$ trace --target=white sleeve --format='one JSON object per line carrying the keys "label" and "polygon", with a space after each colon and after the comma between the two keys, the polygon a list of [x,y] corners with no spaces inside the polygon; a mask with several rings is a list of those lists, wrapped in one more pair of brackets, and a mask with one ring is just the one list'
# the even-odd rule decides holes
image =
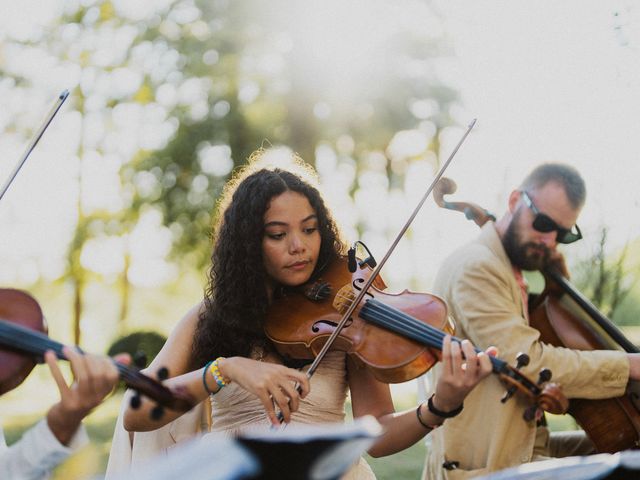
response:
{"label": "white sleeve", "polygon": [[0,444],[0,478],[30,480],[40,480],[48,478],[51,470],[64,460],[72,453],[88,443],[88,438],[85,428],[81,425],[70,441],[68,446],[63,445],[59,442],[51,431],[45,419],[43,419],[26,432],[19,441],[9,447],[5,444],[3,435]]}

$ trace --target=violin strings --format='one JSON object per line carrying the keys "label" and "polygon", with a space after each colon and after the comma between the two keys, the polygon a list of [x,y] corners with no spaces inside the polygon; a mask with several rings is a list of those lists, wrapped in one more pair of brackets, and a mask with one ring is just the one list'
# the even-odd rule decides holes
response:
{"label": "violin strings", "polygon": [[[21,326],[0,318],[0,344],[8,348],[40,357],[48,350],[53,350],[60,359],[68,360],[62,350],[64,345],[51,339],[41,332]],[[173,395],[164,386],[143,374],[131,369],[124,365],[114,362],[119,372],[120,378],[129,386],[146,394],[168,406],[172,405]]]}
{"label": "violin strings", "polygon": [[42,356],[48,350],[53,350],[59,358],[66,359],[62,351],[63,345],[50,339],[40,332],[16,325],[6,320],[0,320],[0,339],[7,339],[5,345],[9,348],[13,348],[26,351],[35,355]]}
{"label": "violin strings", "polygon": [[[364,305],[360,313],[367,320],[377,322],[395,332],[406,334],[414,340],[418,341],[432,347],[442,349],[442,341],[445,335],[442,331],[435,328],[429,325],[420,323],[413,318],[389,306],[373,300],[368,300]],[[379,315],[368,315],[376,313]]]}
{"label": "violin strings", "polygon": [[[366,320],[377,322],[382,326],[387,326],[388,329],[396,333],[401,334],[426,345],[435,348],[442,349],[442,342],[446,333],[428,324],[421,322],[408,314],[374,299],[366,300],[359,314]],[[489,356],[495,371],[500,372],[504,372],[508,370],[506,362],[495,357]],[[452,340],[461,343],[462,340],[452,335]],[[474,347],[475,352],[479,354],[482,350]]]}
{"label": "violin strings", "polygon": [[[408,316],[395,322],[396,318],[389,316],[383,314],[379,321],[384,324],[385,320],[389,320],[389,329],[393,330],[398,333],[406,331],[397,329],[408,327],[415,336],[413,339],[420,342],[425,343],[429,346],[441,349],[444,336],[442,332],[434,327],[418,322],[412,317]],[[365,313],[366,306],[370,303],[372,307],[379,304],[385,306],[378,308],[378,312],[384,312],[386,307],[394,313],[404,313],[379,302],[372,303],[375,299],[369,299],[362,305],[361,314]],[[335,297],[341,300],[353,301],[353,298],[350,298],[339,290]],[[421,331],[421,327],[426,327],[425,331]],[[378,318],[372,318],[371,321],[376,321]],[[395,324],[396,329],[392,328]],[[432,332],[436,335],[431,335]]]}

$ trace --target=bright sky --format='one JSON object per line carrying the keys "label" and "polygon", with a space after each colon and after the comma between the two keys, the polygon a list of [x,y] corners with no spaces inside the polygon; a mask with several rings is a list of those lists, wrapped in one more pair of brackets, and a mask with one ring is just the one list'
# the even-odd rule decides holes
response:
{"label": "bright sky", "polygon": [[560,161],[570,163],[580,170],[587,182],[588,200],[579,223],[590,230],[603,222],[611,227],[612,237],[619,243],[640,234],[640,191],[636,186],[640,172],[640,12],[630,1],[603,2],[595,1],[494,1],[466,2],[456,0],[439,3],[447,18],[447,29],[454,43],[457,59],[451,69],[451,81],[459,85],[465,108],[459,120],[478,117],[478,125],[449,174],[457,180],[461,199],[471,199],[500,213],[510,186],[516,185],[530,168],[542,161]]}
{"label": "bright sky", "polygon": [[[441,75],[461,92],[463,108],[457,114],[461,126],[478,117],[477,125],[447,174],[458,182],[458,199],[474,201],[501,214],[509,191],[537,162],[558,160],[573,164],[585,175],[589,199],[579,223],[587,235],[601,224],[610,225],[612,239],[618,244],[640,235],[640,190],[634,184],[640,178],[638,120],[640,109],[640,12],[631,1],[484,1],[440,0],[433,3],[445,18],[445,29],[457,57],[440,61]],[[0,207],[0,224],[6,225],[0,244],[2,251],[16,259],[34,252],[42,258],[49,258],[52,248],[60,249],[68,238],[76,194],[73,183],[77,165],[72,156],[77,119],[68,105],[46,135]],[[420,2],[406,2],[407,12],[369,2],[356,2],[348,9],[344,6],[330,42],[326,43],[325,27],[333,18],[327,12],[309,16],[325,23],[305,27],[309,42],[314,42],[313,31],[317,33],[318,50],[328,46],[335,50],[343,44],[352,57],[360,44],[364,55],[376,55],[368,47],[367,31],[378,42],[382,34],[375,24],[376,18],[387,24],[420,23]],[[436,238],[428,238],[436,260],[475,233],[475,228],[456,214],[431,208],[420,214],[426,224],[439,226]],[[47,20],[55,8],[51,1],[49,10],[42,8],[41,2],[0,0],[0,32],[9,30],[23,32]],[[43,76],[38,91],[23,108],[31,113],[23,123],[35,126],[57,92],[66,86],[61,72]],[[0,137],[0,184],[12,168],[24,146]],[[104,161],[91,193],[95,196],[104,195],[108,178],[115,179],[118,171]],[[29,281],[38,270],[33,262],[16,262],[21,281]],[[452,128],[445,137],[444,152],[448,153],[463,131]],[[39,270],[57,272],[61,266],[40,261]],[[158,258],[167,248],[166,237],[152,253]],[[593,249],[596,236],[572,250]],[[17,272],[0,271],[0,280],[8,282]],[[335,55],[340,70],[349,66],[343,55]],[[397,209],[386,213],[394,220],[408,216],[409,210],[399,216]],[[440,28],[429,18],[424,18],[424,29]],[[8,93],[1,102],[19,102]],[[116,254],[121,246],[113,244],[106,249]],[[93,135],[101,135],[101,126],[93,125]],[[39,231],[47,231],[48,242],[43,242]],[[105,258],[117,271],[119,262]],[[412,262],[405,252],[405,264]],[[152,2],[141,2],[149,9]],[[363,56],[357,65],[364,66]]]}

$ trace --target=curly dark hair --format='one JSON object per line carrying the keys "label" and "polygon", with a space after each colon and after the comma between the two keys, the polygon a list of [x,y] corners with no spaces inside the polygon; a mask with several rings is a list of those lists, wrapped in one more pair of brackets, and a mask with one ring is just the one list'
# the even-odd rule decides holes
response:
{"label": "curly dark hair", "polygon": [[[204,308],[200,315],[192,347],[192,368],[200,368],[210,359],[220,356],[250,356],[253,349],[259,347],[270,349],[263,327],[269,301],[266,287],[267,277],[263,261],[262,242],[264,231],[264,216],[271,199],[287,191],[297,192],[305,196],[317,215],[321,244],[318,260],[312,276],[338,256],[344,253],[345,248],[336,225],[325,205],[319,191],[301,176],[281,168],[265,168],[255,171],[255,167],[265,151],[257,151],[250,159],[248,165],[227,184],[219,205],[219,212],[213,232],[214,244],[204,301]],[[314,171],[294,154],[294,166],[308,173]]]}

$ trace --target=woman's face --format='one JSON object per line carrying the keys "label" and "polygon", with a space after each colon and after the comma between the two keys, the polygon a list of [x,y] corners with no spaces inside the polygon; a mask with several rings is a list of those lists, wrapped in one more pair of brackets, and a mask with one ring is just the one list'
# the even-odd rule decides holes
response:
{"label": "woman's face", "polygon": [[288,286],[295,286],[305,283],[310,277],[315,267],[320,250],[321,240],[316,213],[311,206],[306,196],[293,191],[287,191],[271,199],[264,216],[264,234],[262,242],[263,257],[266,271],[272,282]]}

